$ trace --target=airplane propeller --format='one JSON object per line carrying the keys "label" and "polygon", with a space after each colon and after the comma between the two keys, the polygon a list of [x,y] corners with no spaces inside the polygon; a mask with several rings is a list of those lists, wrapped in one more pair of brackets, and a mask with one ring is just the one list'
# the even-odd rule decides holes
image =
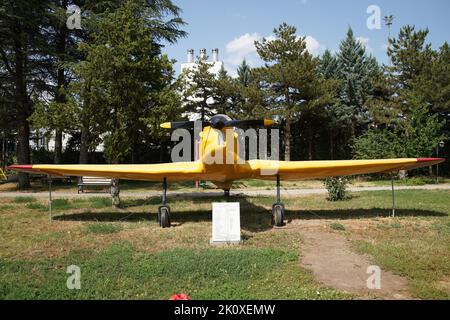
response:
{"label": "airplane propeller", "polygon": [[[270,119],[250,120],[233,120],[229,117],[225,115],[214,115],[210,121],[202,121],[202,127],[209,126],[220,130],[226,127],[241,127],[264,126],[271,126],[275,124],[275,121]],[[161,127],[167,129],[178,129],[182,128],[186,129],[194,127],[195,121],[177,121],[173,122],[168,122],[161,124]]]}

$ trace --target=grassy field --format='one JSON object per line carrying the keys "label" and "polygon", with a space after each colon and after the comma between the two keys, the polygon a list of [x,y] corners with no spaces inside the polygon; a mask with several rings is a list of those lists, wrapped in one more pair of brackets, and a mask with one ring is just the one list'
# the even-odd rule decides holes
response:
{"label": "grassy field", "polygon": [[[110,209],[110,200],[102,198],[59,199],[54,202],[55,218],[50,224],[45,201],[28,196],[0,200],[0,298],[51,299],[112,299],[168,299],[172,294],[183,292],[195,299],[346,299],[355,297],[317,283],[310,272],[300,266],[299,259],[302,248],[301,222],[316,221],[332,232],[340,232],[353,241],[355,249],[373,256],[374,262],[409,279],[411,292],[416,298],[450,298],[450,191],[436,191],[406,190],[397,192],[397,218],[389,218],[391,200],[389,191],[355,193],[348,201],[332,203],[325,200],[325,196],[309,196],[284,199],[287,209],[287,226],[283,228],[271,228],[269,212],[273,199],[268,197],[244,197],[235,199],[241,202],[243,245],[218,248],[209,246],[211,231],[211,201],[223,201],[223,198],[203,199],[171,198],[173,228],[161,230],[156,221],[156,212],[160,198],[124,199],[122,209]],[[67,290],[66,285],[68,265],[78,265],[81,269],[81,290]]]}

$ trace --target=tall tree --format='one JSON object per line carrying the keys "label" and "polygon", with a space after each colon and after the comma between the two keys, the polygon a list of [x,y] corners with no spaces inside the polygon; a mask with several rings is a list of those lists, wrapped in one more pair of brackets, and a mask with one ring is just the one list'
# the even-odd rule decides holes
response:
{"label": "tall tree", "polygon": [[334,159],[336,155],[335,151],[336,137],[336,133],[345,128],[351,123],[352,110],[339,102],[337,89],[339,85],[339,73],[339,67],[337,58],[331,54],[330,50],[326,50],[322,56],[320,61],[319,72],[324,78],[328,80],[328,92],[334,92],[335,99],[330,101],[324,108],[325,112],[329,141],[329,155],[330,159]]}
{"label": "tall tree", "polygon": [[[0,4],[0,59],[1,63],[0,68],[1,89],[4,101],[8,106],[8,111],[16,127],[18,138],[17,159],[20,164],[30,164],[30,147],[29,143],[30,129],[28,118],[33,113],[33,107],[31,96],[34,90],[42,85],[43,79],[42,72],[43,68],[40,53],[44,42],[41,27],[44,23],[48,2],[44,1],[6,0]],[[29,186],[29,180],[27,174],[19,173],[19,188],[25,188]]]}
{"label": "tall tree", "polygon": [[[306,49],[306,38],[297,36],[295,27],[284,23],[274,30],[275,40],[264,39],[254,42],[260,58],[265,62],[265,66],[257,69],[258,80],[269,97],[268,104],[274,107],[272,111],[283,115],[285,119],[284,138],[284,157],[288,162],[291,156],[292,140],[291,126],[302,117],[307,118],[308,114],[315,112],[317,107],[322,106],[332,97],[325,92],[324,79],[318,75],[319,59],[312,56]],[[312,145],[313,136],[312,127],[308,135],[308,144]]]}
{"label": "tall tree", "polygon": [[338,68],[338,78],[340,81],[340,88],[339,90],[340,100],[343,107],[352,109],[351,130],[351,139],[357,135],[358,128],[361,130],[361,125],[368,123],[370,119],[366,103],[370,98],[373,91],[373,86],[371,82],[371,78],[378,70],[378,65],[375,59],[370,57],[366,53],[365,46],[359,41],[355,37],[351,28],[349,28],[345,39],[341,42],[337,56]]}
{"label": "tall tree", "polygon": [[237,69],[238,79],[239,82],[242,86],[247,87],[253,82],[253,80],[251,72],[251,68],[248,64],[245,59],[244,59]]}
{"label": "tall tree", "polygon": [[70,69],[68,65],[80,59],[80,54],[76,49],[77,45],[86,33],[81,30],[71,30],[66,26],[67,18],[66,10],[71,6],[78,4],[79,1],[69,0],[49,0],[49,6],[46,11],[46,16],[45,25],[42,26],[42,31],[46,41],[40,53],[42,61],[45,61],[45,65],[46,76],[44,80],[46,85],[35,96],[38,109],[30,119],[34,128],[44,128],[54,132],[54,163],[61,163],[62,159],[62,147],[63,133],[72,127],[71,119],[66,116],[67,109],[64,106],[67,101],[66,91],[71,78]]}
{"label": "tall tree", "polygon": [[105,135],[105,155],[108,161],[114,163],[119,163],[130,157],[134,163],[137,149],[150,130],[147,126],[149,117],[159,117],[153,110],[163,105],[174,103],[172,99],[166,102],[167,94],[162,94],[166,90],[171,90],[171,83],[173,79],[173,62],[161,53],[158,33],[155,33],[151,12],[146,10],[146,3],[138,0],[128,0],[116,9],[97,14],[91,21],[91,39],[80,48],[86,56],[86,61],[81,63],[82,76],[83,80],[88,81],[82,90],[87,90],[88,95],[89,111],[95,106],[97,117]]}
{"label": "tall tree", "polygon": [[200,114],[200,120],[203,121],[213,115],[214,111],[214,102],[220,100],[217,96],[216,83],[216,78],[214,74],[210,72],[211,64],[207,61],[208,57],[204,56],[205,57],[197,57],[196,65],[194,68],[186,70],[181,76],[182,77],[184,92],[183,90],[184,109],[188,112]]}
{"label": "tall tree", "polygon": [[217,75],[217,78],[214,85],[215,96],[214,107],[217,111],[223,114],[231,114],[235,106],[238,96],[238,90],[236,81],[229,76],[223,64]]}

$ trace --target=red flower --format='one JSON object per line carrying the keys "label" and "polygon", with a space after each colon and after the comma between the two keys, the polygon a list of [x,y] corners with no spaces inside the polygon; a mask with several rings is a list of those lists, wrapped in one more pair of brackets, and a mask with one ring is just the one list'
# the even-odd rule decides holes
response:
{"label": "red flower", "polygon": [[180,294],[176,294],[171,296],[170,299],[171,300],[190,300],[189,296],[185,295],[187,294],[181,293]]}

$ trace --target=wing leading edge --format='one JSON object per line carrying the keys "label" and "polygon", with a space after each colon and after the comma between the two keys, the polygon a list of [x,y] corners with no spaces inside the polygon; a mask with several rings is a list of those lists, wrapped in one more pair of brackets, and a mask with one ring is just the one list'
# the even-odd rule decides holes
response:
{"label": "wing leading edge", "polygon": [[435,165],[445,161],[445,159],[437,158],[421,158],[417,159],[390,159],[368,160],[346,160],[324,161],[292,161],[288,162],[284,161],[256,160],[252,160],[248,161],[248,165],[252,172],[252,178],[272,180],[278,174],[282,180],[296,180],[342,176],[398,171],[399,170],[407,170]]}
{"label": "wing leading edge", "polygon": [[9,167],[11,170],[35,174],[42,174],[62,176],[90,176],[112,178],[131,180],[161,181],[165,178],[175,181],[185,181],[202,179],[203,166],[198,162],[181,162],[179,163],[153,164],[145,165],[133,164],[135,165],[14,165]]}

